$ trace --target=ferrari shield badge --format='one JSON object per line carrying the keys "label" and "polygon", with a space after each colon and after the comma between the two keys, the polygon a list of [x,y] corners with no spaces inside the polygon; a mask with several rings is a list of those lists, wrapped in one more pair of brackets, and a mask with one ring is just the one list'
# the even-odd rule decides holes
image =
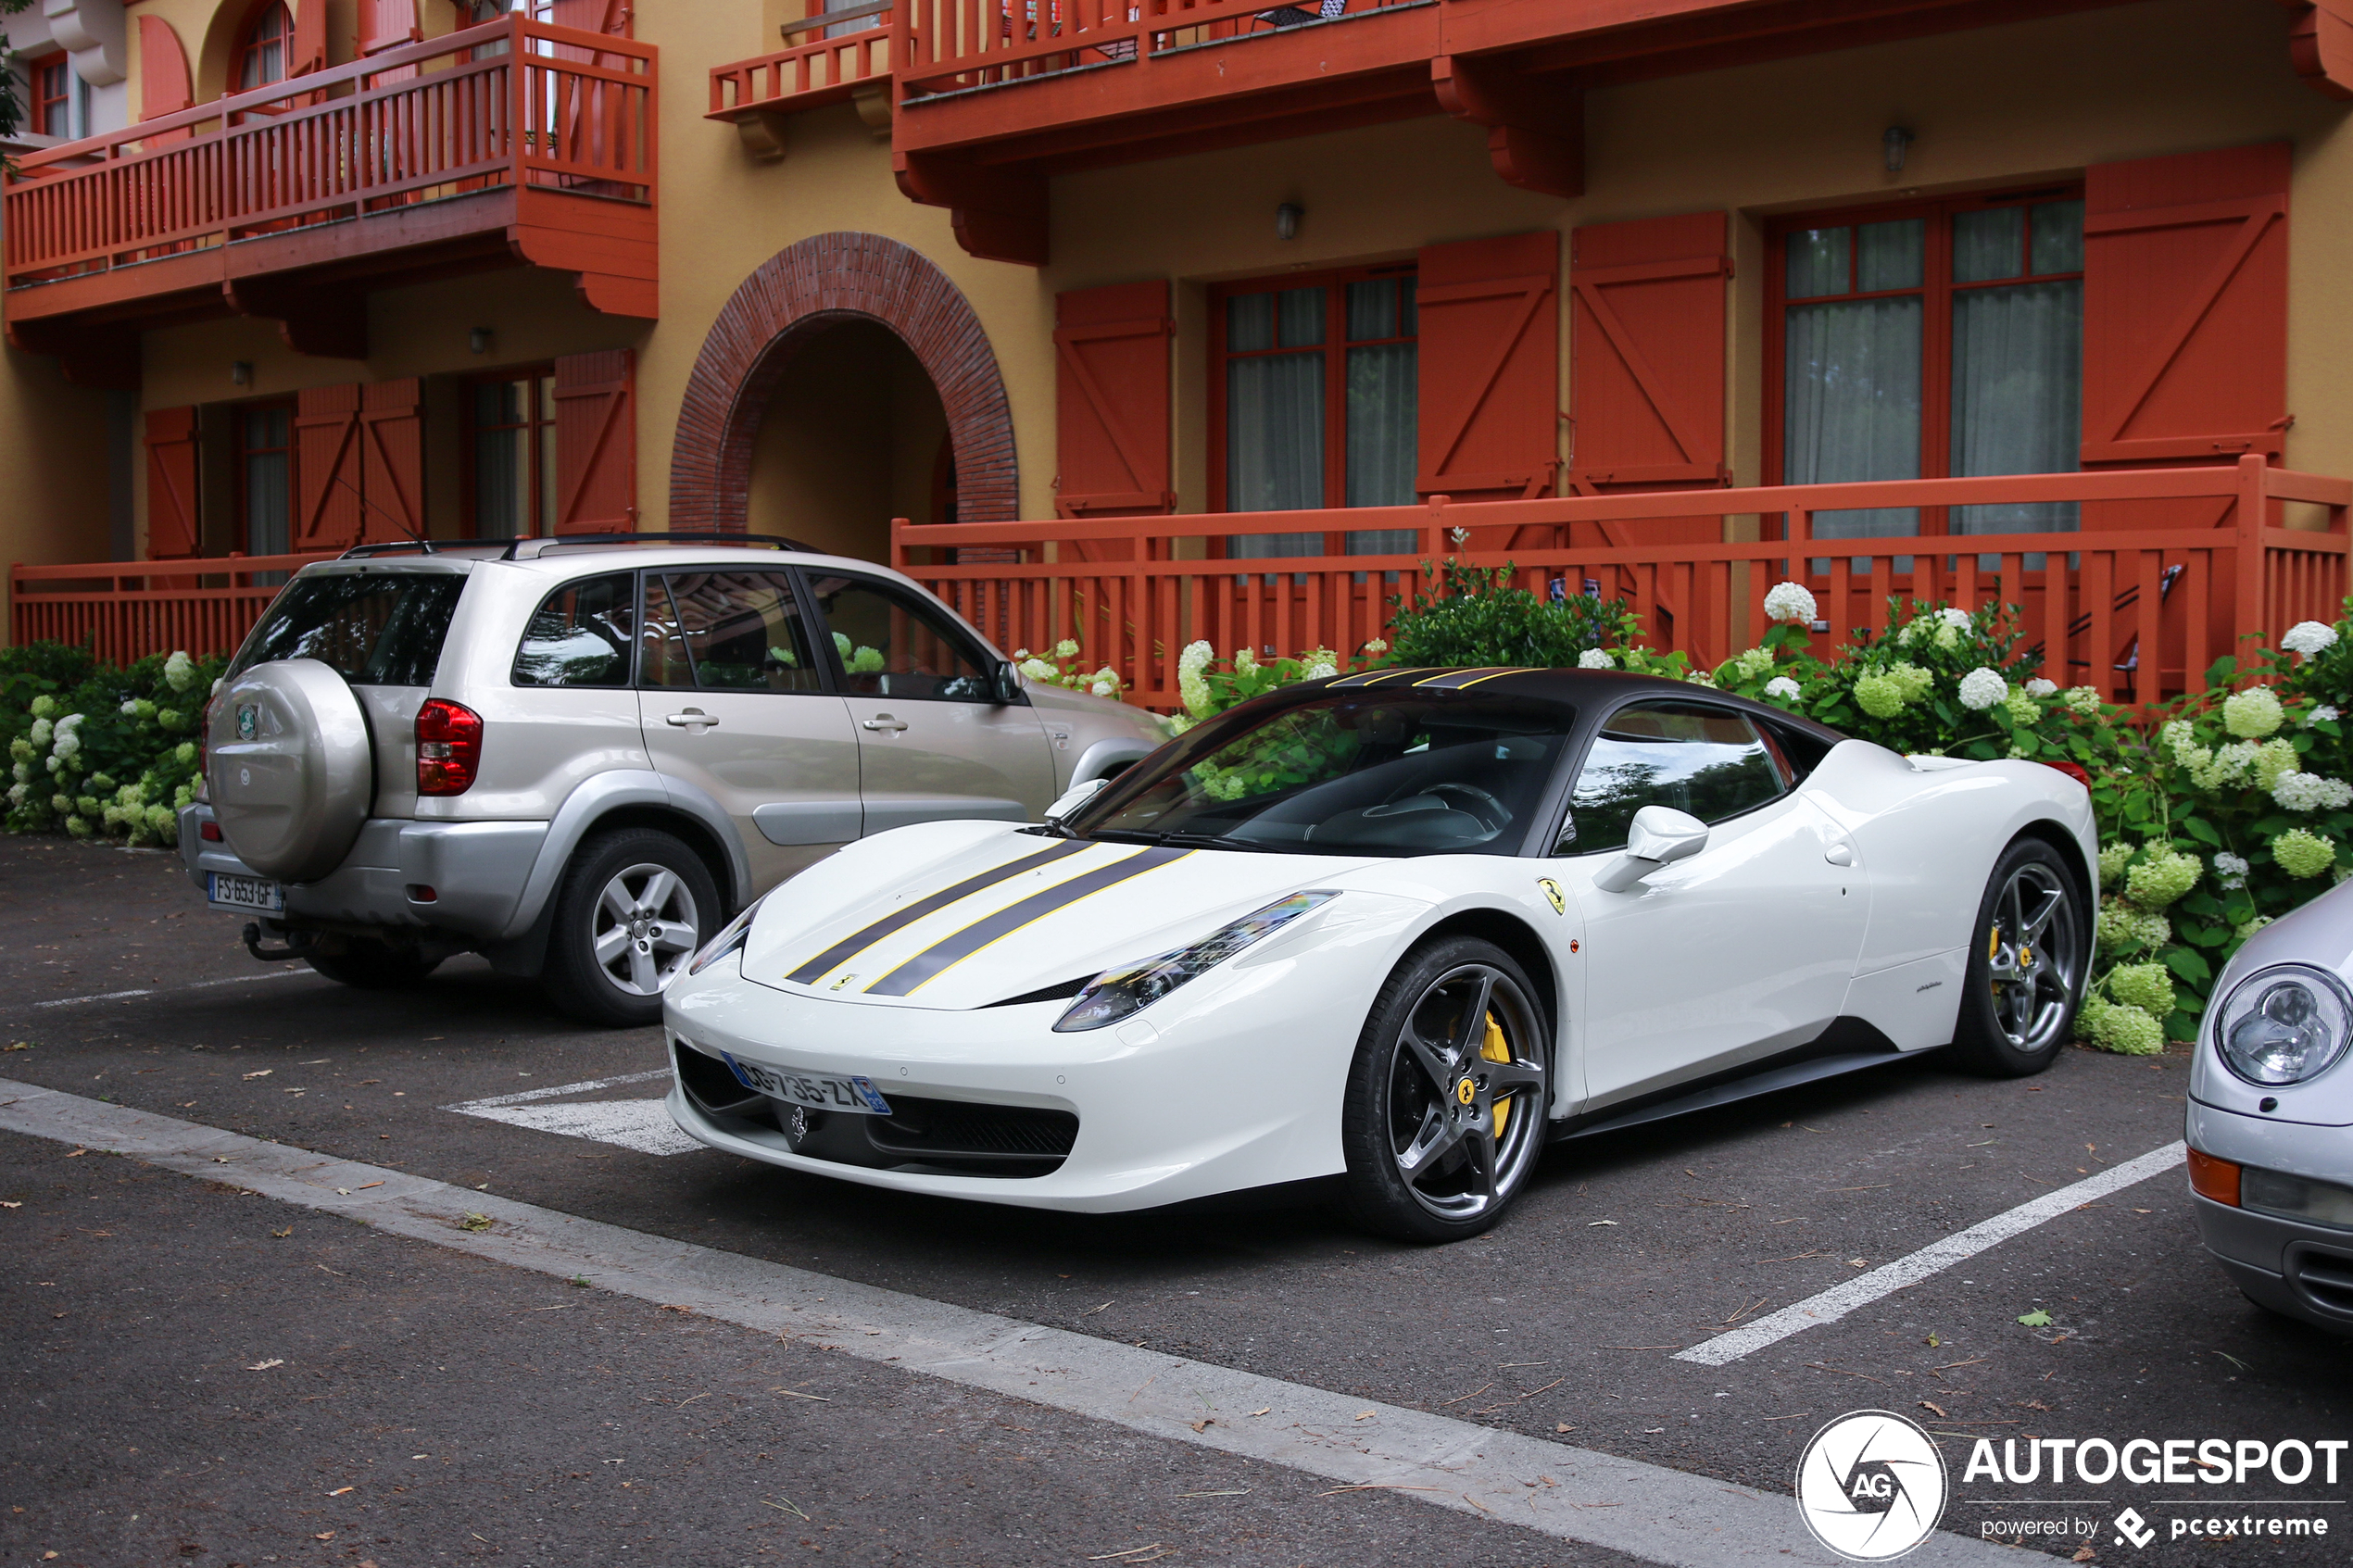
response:
{"label": "ferrari shield badge", "polygon": [[258,706],[251,704],[240,704],[236,711],[236,724],[238,738],[243,741],[250,741],[256,737],[258,726]]}
{"label": "ferrari shield badge", "polygon": [[1566,899],[1561,888],[1554,880],[1548,878],[1538,878],[1538,884],[1556,914],[1565,913]]}

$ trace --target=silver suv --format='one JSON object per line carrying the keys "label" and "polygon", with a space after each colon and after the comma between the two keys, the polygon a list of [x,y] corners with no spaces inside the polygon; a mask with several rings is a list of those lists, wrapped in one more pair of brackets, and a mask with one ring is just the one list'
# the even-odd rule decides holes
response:
{"label": "silver suv", "polygon": [[1159,721],[1137,709],[1028,680],[969,624],[900,573],[776,541],[683,544],[679,534],[443,546],[367,546],[297,572],[250,633],[208,708],[206,787],[179,818],[182,859],[213,908],[247,914],[247,948],[265,960],[299,959],[343,984],[378,988],[413,983],[455,952],[478,951],[502,972],[538,977],[558,1008],[586,1022],[653,1023],[664,983],[751,898],[849,840],[908,824],[958,817],[1034,822],[1066,790],[1118,772],[1161,741]]}

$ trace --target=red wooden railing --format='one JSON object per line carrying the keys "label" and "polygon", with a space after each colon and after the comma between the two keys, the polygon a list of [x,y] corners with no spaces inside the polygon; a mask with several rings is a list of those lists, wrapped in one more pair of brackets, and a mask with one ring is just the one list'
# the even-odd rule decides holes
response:
{"label": "red wooden railing", "polygon": [[[1421,561],[1453,555],[1472,565],[1512,566],[1521,586],[1627,597],[1658,649],[1681,649],[1708,668],[1755,644],[1764,629],[1763,596],[1785,577],[1808,583],[1827,625],[1815,645],[1827,653],[1856,628],[1879,624],[1891,595],[1973,607],[1995,602],[2020,606],[2050,679],[2095,686],[2113,700],[2147,700],[2202,686],[2205,670],[2247,632],[2273,638],[2298,620],[2335,621],[2347,591],[2349,481],[2268,468],[2252,456],[2234,466],[1604,495],[1351,510],[915,526],[894,522],[892,561],[1010,648],[1077,638],[1088,665],[1111,664],[1147,707],[1176,708],[1176,659],[1187,643],[1204,638],[1223,656],[1245,646],[1269,657],[1326,646],[1348,654],[1386,631],[1392,596],[1419,585]],[[2057,502],[2091,508],[2098,526],[2069,533],[1824,540],[1813,536],[1814,514],[1863,508],[1936,508]],[[1410,529],[1415,550],[1390,556],[1202,559],[1230,535]],[[1579,533],[1695,518],[1763,521],[1760,542],[1583,544]],[[1016,563],[940,564],[965,546],[1019,552]],[[2282,526],[2288,505],[2306,514],[2319,528]]]}
{"label": "red wooden railing", "polygon": [[1319,0],[1270,5],[1269,0],[900,0],[900,22],[923,40],[901,76],[909,98],[1110,64],[1127,63],[1210,41],[1261,32],[1270,36],[1301,24],[1431,3],[1435,0],[1345,0],[1326,18]]}
{"label": "red wooden railing", "polygon": [[777,108],[813,108],[847,96],[854,86],[869,82],[885,82],[920,58],[920,41],[911,23],[886,14],[881,25],[832,37],[821,37],[759,57],[715,67],[711,70],[709,119],[733,119],[748,112]]}
{"label": "red wooden railing", "polygon": [[22,155],[5,181],[6,281],[8,286],[109,269],[271,232],[505,184],[649,204],[656,194],[656,50],[630,40],[510,18],[152,119],[120,132]]}
{"label": "red wooden railing", "polygon": [[182,650],[197,657],[236,648],[279,591],[283,576],[328,556],[315,553],[167,561],[13,566],[8,585],[11,639],[17,646],[48,639],[72,645],[89,642],[102,659],[125,664],[149,654]]}

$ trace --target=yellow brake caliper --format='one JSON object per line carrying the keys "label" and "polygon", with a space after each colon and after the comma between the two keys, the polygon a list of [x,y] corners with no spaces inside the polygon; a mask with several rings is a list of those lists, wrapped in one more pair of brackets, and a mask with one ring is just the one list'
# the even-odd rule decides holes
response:
{"label": "yellow brake caliper", "polygon": [[[2000,941],[2000,928],[1997,921],[1989,930],[1988,959],[1990,963],[1998,959]],[[1990,981],[1988,989],[1998,997],[2000,985],[1999,981]]]}
{"label": "yellow brake caliper", "polygon": [[[1504,1031],[1491,1011],[1486,1016],[1486,1030],[1480,1050],[1481,1058],[1491,1062],[1509,1063],[1512,1057]],[[1503,1136],[1510,1112],[1510,1100],[1498,1098],[1492,1106],[1493,1136],[1499,1139]]]}

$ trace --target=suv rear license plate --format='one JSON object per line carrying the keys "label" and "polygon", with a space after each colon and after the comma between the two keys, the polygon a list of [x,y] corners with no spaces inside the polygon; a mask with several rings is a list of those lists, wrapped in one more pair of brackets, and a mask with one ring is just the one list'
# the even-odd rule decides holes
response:
{"label": "suv rear license plate", "polygon": [[846,1078],[774,1068],[745,1062],[723,1051],[722,1056],[742,1085],[770,1097],[808,1108],[860,1114],[891,1115],[891,1107],[869,1078],[862,1075]]}
{"label": "suv rear license plate", "polygon": [[209,872],[208,900],[212,905],[282,913],[284,908],[283,884],[261,878]]}

